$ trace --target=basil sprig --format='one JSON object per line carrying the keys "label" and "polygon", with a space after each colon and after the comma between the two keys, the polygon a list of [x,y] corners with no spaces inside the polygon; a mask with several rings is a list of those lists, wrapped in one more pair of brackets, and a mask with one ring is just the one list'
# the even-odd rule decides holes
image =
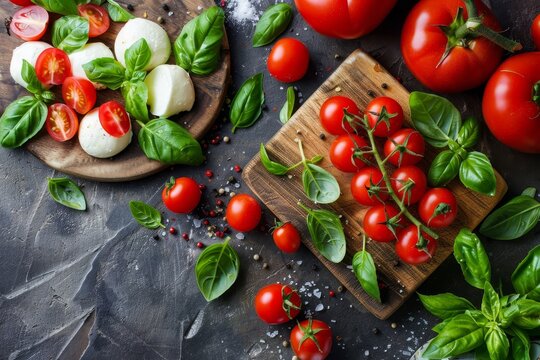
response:
{"label": "basil sprig", "polygon": [[256,26],[252,41],[253,47],[258,47],[266,45],[273,41],[287,29],[293,17],[293,12],[291,6],[286,3],[278,3],[268,7],[262,15]]}
{"label": "basil sprig", "polygon": [[130,201],[129,205],[130,211],[134,219],[142,226],[146,228],[154,230],[160,227],[164,228],[165,227],[162,223],[162,218],[161,214],[158,210],[151,206],[143,202],[139,201]]}
{"label": "basil sprig", "polygon": [[82,66],[87,77],[92,81],[103,85],[112,90],[117,90],[121,87],[125,80],[126,69],[116,60],[111,58],[98,58]]}
{"label": "basil sprig", "polygon": [[479,238],[473,233],[469,229],[463,228],[458,234],[454,242],[454,256],[461,268],[465,279],[470,285],[480,289],[484,289],[485,283],[491,281],[491,269],[489,259],[485,250]]}
{"label": "basil sprig", "polygon": [[86,210],[86,202],[84,194],[74,181],[67,178],[48,178],[48,190],[50,195],[52,199],[60,204],[73,209],[77,210],[82,211]]}
{"label": "basil sprig", "polygon": [[83,47],[89,41],[89,22],[86,18],[76,15],[69,15],[59,18],[54,24],[52,30],[52,41],[53,45],[69,54]]}
{"label": "basil sprig", "polygon": [[33,3],[40,6],[44,8],[48,11],[53,13],[57,13],[63,15],[78,15],[77,2],[74,0],[32,0]]}
{"label": "basil sprig", "polygon": [[261,114],[264,101],[263,77],[262,73],[258,73],[245,81],[237,92],[232,101],[229,115],[231,123],[233,124],[232,132],[239,128],[247,128],[253,125],[257,121]]}
{"label": "basil sprig", "polygon": [[353,258],[352,265],[355,275],[364,291],[369,295],[379,302],[381,302],[380,292],[376,268],[372,256],[365,248],[366,240],[364,235],[363,242],[363,249],[355,254]]}
{"label": "basil sprig", "polygon": [[[282,164],[275,161],[271,160],[265,148],[263,143],[261,142],[259,155],[260,153],[261,162],[265,168],[268,172],[274,175],[280,176],[284,175],[303,164],[303,161],[300,161],[297,163],[288,167]],[[321,161],[324,158],[321,156],[316,156],[306,161],[309,163],[315,164]]]}
{"label": "basil sprig", "polygon": [[290,86],[287,90],[287,98],[281,110],[279,116],[280,120],[283,124],[287,123],[290,118],[291,118],[294,111],[295,104],[296,98],[296,94],[294,88],[295,87]]}
{"label": "basil sprig", "polygon": [[538,245],[528,253],[528,254],[519,264],[511,276],[513,286],[517,293],[527,297],[528,298],[533,300],[540,301],[540,245]]}
{"label": "basil sprig", "polygon": [[114,0],[107,0],[106,4],[104,5],[107,10],[110,17],[112,21],[117,22],[126,22],[131,19],[135,18],[135,16],[130,13]]}

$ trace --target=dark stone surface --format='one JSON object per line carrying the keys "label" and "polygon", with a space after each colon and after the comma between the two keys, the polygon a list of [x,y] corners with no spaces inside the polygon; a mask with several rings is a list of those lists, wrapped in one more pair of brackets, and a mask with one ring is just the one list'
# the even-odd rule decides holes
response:
{"label": "dark stone surface", "polygon": [[[407,359],[414,350],[434,334],[428,329],[436,323],[421,307],[417,299],[411,299],[389,321],[380,321],[368,313],[347,292],[329,299],[329,289],[337,290],[338,282],[324,268],[314,272],[312,265],[318,263],[305,248],[290,257],[277,252],[268,234],[256,232],[232,241],[241,258],[241,274],[236,284],[225,296],[208,304],[197,290],[193,270],[197,254],[196,241],[211,242],[204,228],[195,228],[192,220],[180,215],[170,220],[181,232],[190,232],[191,241],[167,234],[163,240],[153,241],[154,232],[140,228],[131,218],[126,204],[132,199],[141,199],[164,210],[160,197],[161,185],[171,176],[191,176],[208,185],[206,197],[213,205],[212,189],[226,185],[235,164],[244,165],[257,151],[259,143],[270,138],[280,127],[277,113],[285,98],[284,87],[266,75],[265,82],[268,109],[261,120],[251,129],[239,131],[228,145],[210,146],[209,163],[200,169],[178,167],[143,180],[122,184],[102,184],[82,181],[89,205],[89,211],[80,213],[59,206],[48,197],[45,177],[60,176],[23,150],[0,150],[0,227],[2,231],[0,251],[0,359],[24,359],[74,358],[97,359],[121,358],[168,359],[291,359],[292,351],[282,346],[293,323],[270,328],[258,320],[252,308],[253,297],[260,286],[277,281],[291,282],[299,288],[304,287],[305,310],[313,312],[317,304],[324,304],[325,310],[314,315],[328,322],[340,340],[334,343],[331,359]],[[383,25],[371,35],[355,42],[324,38],[309,29],[300,16],[296,15],[289,36],[297,36],[309,46],[312,60],[309,74],[297,85],[304,98],[308,97],[339,64],[334,55],[345,57],[358,46],[369,52],[395,75],[401,77],[409,89],[422,89],[403,65],[399,50],[400,27],[412,2],[401,1]],[[528,185],[540,188],[538,157],[516,153],[501,145],[489,135],[485,135],[482,148],[509,183],[509,195],[515,195]],[[233,57],[233,90],[256,71],[266,73],[265,62],[270,47],[254,49],[250,46],[251,23],[239,24],[229,20],[227,26]],[[485,241],[493,266],[495,283],[501,280],[504,288],[509,290],[509,275],[518,262],[540,239],[537,229],[524,238],[513,242]],[[530,21],[540,10],[537,0],[518,1],[499,0],[491,2],[495,12],[510,35],[522,41],[528,50],[532,48],[528,30]],[[478,300],[481,293],[466,284],[455,261],[450,257],[419,291],[429,294],[450,291]],[[481,90],[451,97],[466,114],[479,115]],[[203,175],[205,168],[213,169],[217,176],[209,182]],[[263,10],[271,1],[255,1],[258,9]],[[230,135],[230,126],[226,124],[219,134]],[[322,292],[321,300],[312,295],[314,288]],[[254,253],[261,253],[262,260],[257,262],[252,259]],[[269,263],[269,269],[262,270],[263,261]],[[212,224],[223,225],[221,220],[213,219]],[[377,336],[371,332],[375,327],[381,330]],[[271,214],[266,214],[267,222],[273,222]],[[292,269],[285,268],[292,261]]]}

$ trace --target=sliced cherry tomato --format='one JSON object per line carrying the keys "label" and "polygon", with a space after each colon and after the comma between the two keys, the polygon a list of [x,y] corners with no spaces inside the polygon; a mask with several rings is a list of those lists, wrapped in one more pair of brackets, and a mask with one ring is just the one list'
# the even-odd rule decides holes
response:
{"label": "sliced cherry tomato", "polygon": [[369,125],[372,129],[375,128],[374,135],[380,137],[386,137],[393,134],[402,127],[403,121],[403,110],[400,104],[392,98],[380,96],[374,99],[366,106],[366,114],[368,117],[368,121]]}
{"label": "sliced cherry tomato", "polygon": [[363,229],[367,236],[376,241],[381,242],[389,242],[397,238],[397,231],[398,227],[403,225],[403,220],[400,216],[396,216],[400,213],[393,205],[387,204],[385,205],[377,205],[370,208],[364,216],[363,225]]}
{"label": "sliced cherry tomato", "polygon": [[274,230],[272,235],[274,241],[276,245],[282,252],[287,253],[295,253],[299,248],[301,244],[301,237],[299,232],[295,226],[292,223],[288,222],[284,224],[278,224],[278,227]]}
{"label": "sliced cherry tomato", "polygon": [[113,100],[108,102],[101,105],[99,109],[99,119],[102,126],[105,131],[109,134],[114,137],[121,137],[129,132],[131,128],[131,123],[130,118],[124,107],[119,103]]}
{"label": "sliced cherry tomato", "polygon": [[362,205],[371,206],[382,204],[389,196],[386,185],[384,181],[382,173],[378,168],[372,167],[365,167],[355,174],[351,182],[351,192],[356,201]]}
{"label": "sliced cherry tomato", "polygon": [[47,30],[49,19],[49,13],[43,8],[36,5],[30,5],[20,9],[14,14],[10,24],[10,32],[14,34],[21,39],[27,41],[35,41],[41,39]]}
{"label": "sliced cherry tomato", "polygon": [[31,0],[10,0],[11,3],[21,6],[29,6],[33,4]]}
{"label": "sliced cherry tomato", "polygon": [[54,48],[50,48],[45,50],[37,57],[35,69],[37,77],[42,84],[47,85],[58,85],[63,84],[66,79],[72,75],[71,67],[71,63],[67,54],[62,50]]}
{"label": "sliced cherry tomato", "polygon": [[65,103],[79,114],[85,114],[94,108],[97,97],[96,91],[92,83],[86,79],[73,77],[68,77],[64,82],[62,86],[62,96]]}
{"label": "sliced cherry tomato", "polygon": [[405,166],[395,170],[391,177],[392,188],[400,199],[407,205],[411,205],[416,203],[419,201],[426,191],[427,185],[427,179],[425,173],[419,168],[415,166]]}
{"label": "sliced cherry tomato", "polygon": [[345,111],[356,116],[360,116],[360,111],[353,100],[344,96],[333,96],[325,101],[321,107],[320,112],[320,120],[323,127],[327,132],[333,135],[340,135],[353,134],[358,127],[359,122],[355,122],[355,119],[348,119],[345,115]]}
{"label": "sliced cherry tomato", "polygon": [[230,200],[226,210],[226,218],[229,225],[235,230],[243,232],[248,232],[256,228],[259,223],[262,216],[262,211],[258,202],[251,196],[247,194],[237,194]]}
{"label": "sliced cherry tomato", "polygon": [[437,246],[437,241],[427,234],[423,232],[419,242],[418,229],[417,225],[410,225],[398,233],[398,239],[395,246],[396,252],[402,261],[409,264],[416,265],[427,262],[434,256]]}
{"label": "sliced cherry tomato", "polygon": [[309,61],[309,52],[306,46],[299,40],[291,38],[283,38],[276,42],[271,51],[268,58],[267,65],[270,74],[279,81],[288,83],[297,81],[304,77],[308,69]]}
{"label": "sliced cherry tomato", "polygon": [[405,128],[398,131],[389,137],[384,146],[384,154],[390,163],[397,167],[403,166],[414,165],[421,161],[424,155],[425,149],[425,142],[423,136],[417,131],[410,128]]}
{"label": "sliced cherry tomato", "polygon": [[324,321],[309,319],[298,323],[291,332],[290,339],[291,348],[300,360],[323,360],[327,358],[330,353],[332,348],[333,338],[332,332],[330,328]]}
{"label": "sliced cherry tomato", "polygon": [[532,38],[536,48],[536,50],[540,51],[540,14],[535,17],[531,26],[531,32]]}
{"label": "sliced cherry tomato", "polygon": [[426,225],[432,228],[440,228],[449,226],[453,223],[457,216],[457,211],[458,211],[456,198],[452,192],[445,188],[434,188],[427,191],[422,198],[418,206],[418,211],[421,219]]}
{"label": "sliced cherry tomato", "polygon": [[368,142],[363,138],[354,134],[350,135],[343,135],[336,138],[332,144],[329,153],[331,162],[335,167],[344,172],[353,173],[366,166],[365,160],[369,160],[370,155],[362,153],[370,149]]}
{"label": "sliced cherry tomato", "polygon": [[297,291],[286,285],[278,284],[277,283],[265,286],[259,290],[255,298],[254,304],[256,312],[260,319],[271,325],[283,324],[295,318],[300,312],[302,301]]}
{"label": "sliced cherry tomato", "polygon": [[91,38],[99,36],[105,33],[108,29],[110,25],[110,21],[108,13],[104,8],[98,5],[92,4],[85,4],[83,5],[79,5],[78,8],[79,15],[87,19],[89,23],[89,37]]}
{"label": "sliced cherry tomato", "polygon": [[175,213],[186,214],[191,213],[198,205],[202,195],[199,186],[196,181],[187,177],[176,178],[172,177],[166,184],[162,192],[162,199],[167,209]]}
{"label": "sliced cherry tomato", "polygon": [[56,141],[63,142],[72,139],[77,133],[79,125],[79,121],[75,112],[66,105],[61,103],[56,103],[49,106],[48,111],[48,115],[46,120],[45,127],[50,136]]}

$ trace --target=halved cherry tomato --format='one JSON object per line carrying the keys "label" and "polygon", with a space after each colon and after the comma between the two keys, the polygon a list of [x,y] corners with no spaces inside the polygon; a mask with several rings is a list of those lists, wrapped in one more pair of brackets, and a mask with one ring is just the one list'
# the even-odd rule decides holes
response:
{"label": "halved cherry tomato", "polygon": [[402,261],[409,264],[416,265],[427,262],[434,256],[437,246],[437,241],[425,233],[423,231],[419,242],[418,229],[417,225],[410,225],[398,233],[398,239],[395,246],[396,252]]}
{"label": "halved cherry tomato", "polygon": [[342,135],[355,133],[355,129],[359,126],[351,126],[351,122],[346,118],[344,110],[353,115],[360,116],[360,111],[353,100],[344,96],[333,96],[325,101],[321,107],[320,112],[320,120],[323,127],[327,132],[333,135]]}
{"label": "halved cherry tomato", "polygon": [[375,129],[373,133],[375,136],[384,137],[391,135],[401,128],[403,123],[403,110],[400,104],[392,98],[382,96],[374,99],[366,106],[366,114],[368,117],[368,122],[370,127]]}
{"label": "halved cherry tomato", "polygon": [[[45,33],[47,29],[49,20],[49,13],[43,8],[36,5],[30,5],[16,11],[10,24],[10,31],[22,40],[31,41],[39,40]],[[18,5],[23,5],[22,2]]]}
{"label": "halved cherry tomato", "polygon": [[398,131],[389,137],[384,146],[384,155],[388,158],[388,162],[397,167],[410,165],[414,165],[421,161],[424,155],[425,149],[425,142],[423,136],[416,130],[409,128],[405,128]]}
{"label": "halved cherry tomato", "polygon": [[288,222],[278,226],[272,233],[273,239],[276,245],[282,252],[287,253],[295,253],[299,248],[301,244],[301,237],[299,232],[295,226],[292,223]]}
{"label": "halved cherry tomato", "polygon": [[64,104],[60,103],[56,103],[49,106],[45,127],[50,136],[56,141],[63,142],[72,139],[77,133],[79,125],[78,118],[74,111]]}
{"label": "halved cherry tomato", "polygon": [[343,135],[336,138],[332,144],[329,153],[332,164],[341,171],[351,173],[355,173],[355,172],[367,165],[364,161],[370,158],[369,154],[364,154],[361,152],[370,149],[367,141],[363,138],[354,134],[349,135]]}
{"label": "halved cherry tomato", "polygon": [[376,241],[381,242],[389,242],[397,238],[397,227],[402,225],[402,218],[396,216],[400,213],[393,205],[387,204],[385,205],[377,205],[370,208],[364,216],[363,225],[363,229],[367,236]]}
{"label": "halved cherry tomato", "polygon": [[229,225],[237,231],[248,232],[256,228],[259,223],[262,216],[262,211],[258,202],[251,196],[247,194],[238,194],[230,200],[226,210],[226,218]]}
{"label": "halved cherry tomato", "polygon": [[279,81],[288,83],[297,81],[304,77],[308,69],[309,61],[309,52],[306,46],[299,40],[292,38],[283,38],[276,42],[271,51],[268,58],[267,65],[270,74]]}
{"label": "halved cherry tomato", "polygon": [[171,178],[166,184],[162,192],[162,200],[166,207],[172,212],[186,214],[191,213],[198,205],[202,195],[199,186],[195,180],[187,177],[176,178]]}
{"label": "halved cherry tomato", "polygon": [[99,36],[105,33],[108,29],[110,25],[110,21],[108,13],[103,7],[93,4],[78,5],[78,11],[80,16],[88,19],[89,23],[89,37],[91,38]]}
{"label": "halved cherry tomato", "polygon": [[419,201],[426,191],[427,185],[427,179],[425,173],[419,168],[415,166],[405,166],[395,170],[391,177],[391,184],[393,189],[399,198],[407,205],[411,205],[416,203]]}
{"label": "halved cherry tomato", "polygon": [[21,6],[29,6],[33,4],[31,0],[10,0],[11,3]]}
{"label": "halved cherry tomato", "polygon": [[440,228],[450,226],[457,216],[457,202],[453,193],[449,190],[445,188],[434,188],[427,191],[422,198],[418,206],[418,211],[421,219],[426,225],[432,228]]}
{"label": "halved cherry tomato", "polygon": [[312,320],[311,318],[298,323],[291,332],[290,338],[291,348],[300,360],[323,360],[327,358],[330,353],[332,348],[333,338],[332,332],[330,328],[325,322],[318,320]]}
{"label": "halved cherry tomato", "polygon": [[265,286],[259,290],[255,298],[254,304],[256,312],[260,319],[271,325],[283,324],[293,319],[299,314],[302,302],[298,293],[289,286],[275,283]]}
{"label": "halved cherry tomato", "polygon": [[54,48],[49,48],[40,53],[37,59],[35,68],[37,77],[42,84],[47,85],[58,85],[63,84],[66,79],[72,75],[71,63],[67,54],[62,50]]}
{"label": "halved cherry tomato", "polygon": [[97,96],[96,91],[92,83],[88,79],[73,77],[68,77],[64,82],[62,88],[62,96],[66,104],[80,114],[85,114],[95,107]]}
{"label": "halved cherry tomato", "polygon": [[121,137],[129,132],[131,128],[131,121],[129,116],[124,107],[119,103],[113,100],[103,104],[99,108],[99,119],[102,126],[105,131],[109,134],[114,137]]}
{"label": "halved cherry tomato", "polygon": [[536,50],[540,51],[540,14],[535,17],[531,26],[531,32],[532,38],[536,48]]}
{"label": "halved cherry tomato", "polygon": [[371,206],[381,204],[389,197],[386,185],[384,181],[382,173],[378,168],[372,167],[366,167],[357,172],[351,181],[351,192],[356,201],[362,205]]}

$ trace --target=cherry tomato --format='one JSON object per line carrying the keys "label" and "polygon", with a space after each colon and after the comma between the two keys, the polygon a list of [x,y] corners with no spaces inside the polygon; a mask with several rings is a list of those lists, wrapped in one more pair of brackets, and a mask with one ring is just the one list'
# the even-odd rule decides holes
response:
{"label": "cherry tomato", "polygon": [[373,133],[375,136],[384,137],[391,135],[401,128],[403,123],[403,110],[400,104],[392,98],[380,96],[374,99],[367,105],[366,114],[368,117],[368,122],[370,127],[375,129]]}
{"label": "cherry tomato", "polygon": [[92,83],[88,79],[73,77],[67,77],[63,83],[62,88],[62,96],[66,104],[80,114],[86,114],[92,109],[93,109],[96,102],[97,96],[96,90]]}
{"label": "cherry tomato", "polygon": [[372,239],[379,242],[389,242],[396,239],[397,227],[403,224],[401,217],[395,217],[400,213],[393,205],[387,204],[385,205],[376,205],[370,208],[364,216],[363,227],[365,234]]}
{"label": "cherry tomato", "polygon": [[176,178],[172,177],[166,184],[162,192],[162,198],[163,202],[168,209],[174,213],[185,214],[191,213],[198,205],[202,195],[199,186],[196,181],[187,177]]}
{"label": "cherry tomato", "polygon": [[391,177],[392,188],[399,198],[407,205],[411,205],[416,203],[419,201],[426,191],[427,185],[427,180],[426,176],[422,170],[415,166],[405,166],[395,170]]}
{"label": "cherry tomato", "polygon": [[47,85],[58,85],[63,84],[68,77],[72,76],[71,63],[67,54],[62,50],[54,48],[48,48],[39,55],[37,59],[35,68],[37,77],[42,84]]}
{"label": "cherry tomato", "polygon": [[425,152],[425,142],[423,136],[417,131],[410,128],[405,128],[398,131],[389,137],[384,146],[384,154],[387,159],[388,157],[388,162],[397,167],[403,166],[414,165],[421,161]]}
{"label": "cherry tomato", "polygon": [[536,48],[536,50],[540,51],[540,14],[535,17],[531,26],[531,32],[532,38]]}
{"label": "cherry tomato", "polygon": [[49,19],[49,13],[43,8],[36,5],[30,5],[22,8],[15,12],[10,24],[10,32],[14,34],[21,39],[27,41],[35,41],[41,39],[47,30]]}
{"label": "cherry tomato", "polygon": [[540,51],[520,54],[509,58],[499,67],[489,81],[485,89],[482,105],[483,114],[488,128],[497,139],[506,145],[518,151],[529,153],[540,153],[540,65]]}
{"label": "cherry tomato", "polygon": [[56,103],[49,106],[45,127],[50,136],[56,141],[63,142],[72,139],[77,134],[79,123],[77,115],[67,105],[60,103]]}
{"label": "cherry tomato", "polygon": [[366,164],[363,160],[369,159],[371,157],[366,154],[362,154],[362,152],[370,149],[368,142],[363,138],[354,134],[349,135],[343,135],[338,137],[333,141],[329,153],[332,164],[341,171],[350,173],[354,173],[365,166]]}
{"label": "cherry tomato", "polygon": [[324,321],[309,319],[301,322],[296,325],[291,332],[290,339],[291,348],[300,360],[323,360],[327,358],[330,353],[332,347],[333,337],[331,329]]}
{"label": "cherry tomato", "polygon": [[11,3],[21,6],[29,6],[33,4],[31,0],[10,0]]}
{"label": "cherry tomato", "polygon": [[108,13],[104,8],[98,5],[92,4],[85,4],[83,5],[79,5],[78,8],[79,15],[87,19],[89,23],[89,37],[91,38],[99,36],[105,33],[108,29],[110,25],[110,21]]}
{"label": "cherry tomato", "polygon": [[275,283],[268,285],[260,289],[256,295],[254,303],[256,312],[260,319],[271,325],[283,324],[293,319],[299,314],[301,307],[301,299],[298,293],[289,286]]}
{"label": "cherry tomato", "polygon": [[435,253],[437,246],[437,241],[427,234],[423,232],[419,242],[418,229],[416,225],[410,225],[398,233],[398,239],[395,246],[396,252],[402,261],[409,264],[416,265],[427,262],[432,258]]}
{"label": "cherry tomato", "polygon": [[234,229],[241,232],[248,232],[256,228],[259,223],[262,216],[262,211],[258,202],[251,196],[247,194],[238,194],[231,199],[226,210],[226,216],[228,224]]}
{"label": "cherry tomato", "polygon": [[114,137],[121,137],[128,133],[131,129],[131,123],[130,118],[124,107],[119,103],[113,100],[108,102],[101,105],[99,109],[99,119],[102,126],[105,131],[109,134]]}
{"label": "cherry tomato", "polygon": [[304,77],[308,69],[309,61],[309,52],[306,46],[301,41],[291,38],[283,38],[276,42],[271,51],[268,58],[267,65],[270,74],[279,81],[288,83],[297,81]]}
{"label": "cherry tomato", "polygon": [[382,173],[378,168],[372,167],[365,167],[355,174],[351,181],[351,192],[356,201],[362,205],[369,206],[379,205],[388,199],[389,196],[386,185],[384,181]]}
{"label": "cherry tomato", "polygon": [[[329,133],[333,135],[343,135],[355,133],[355,130],[359,126],[354,123],[355,120],[348,121],[345,115],[344,110],[353,115],[360,116],[360,111],[353,100],[344,96],[333,96],[324,102],[320,110],[320,118],[323,128]],[[352,121],[354,126],[351,126],[351,121]]]}
{"label": "cherry tomato", "polygon": [[282,252],[287,253],[295,253],[299,248],[301,244],[301,237],[299,232],[295,226],[291,223],[288,222],[284,224],[278,224],[279,226],[274,230],[272,235],[274,241],[276,245]]}
{"label": "cherry tomato", "polygon": [[440,228],[450,226],[454,221],[457,216],[457,211],[458,211],[456,198],[452,192],[445,188],[434,188],[427,191],[422,198],[418,206],[418,211],[421,219],[426,225],[432,228]]}

